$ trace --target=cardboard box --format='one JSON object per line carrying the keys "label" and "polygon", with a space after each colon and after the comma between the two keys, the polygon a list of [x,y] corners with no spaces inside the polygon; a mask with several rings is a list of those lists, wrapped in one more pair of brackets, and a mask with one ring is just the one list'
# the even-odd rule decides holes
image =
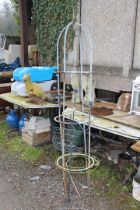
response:
{"label": "cardboard box", "polygon": [[28,132],[34,131],[34,133],[38,133],[37,134],[50,131],[50,125],[51,127],[50,119],[48,118],[38,117],[32,116],[30,120],[25,122],[25,130],[30,131]]}
{"label": "cardboard box", "polygon": [[51,131],[45,132],[43,132],[38,134],[33,131],[27,132],[27,131],[23,129],[22,132],[22,141],[29,145],[33,146],[37,146],[50,143],[52,140],[52,133]]}

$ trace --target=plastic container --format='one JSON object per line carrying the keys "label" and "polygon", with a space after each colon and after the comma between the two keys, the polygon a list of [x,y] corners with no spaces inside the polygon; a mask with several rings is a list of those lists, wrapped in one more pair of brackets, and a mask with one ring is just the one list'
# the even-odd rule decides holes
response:
{"label": "plastic container", "polygon": [[130,164],[131,158],[131,156],[124,152],[122,153],[120,153],[118,159],[118,167],[120,171],[123,171],[125,167],[126,169],[129,164]]}
{"label": "plastic container", "polygon": [[[25,97],[29,95],[26,93],[25,84],[25,83],[21,81],[17,81],[13,83],[12,83],[11,87],[11,91],[13,94]],[[37,83],[40,85],[44,92],[49,91],[54,84],[56,84],[57,87],[57,85],[56,80],[50,80],[52,81],[48,81]]]}
{"label": "plastic container", "polygon": [[133,181],[132,184],[133,188],[132,192],[133,198],[137,200],[138,201],[140,201],[140,176],[137,175],[133,177]]}
{"label": "plastic container", "polygon": [[138,166],[138,169],[136,174],[133,178],[132,186],[133,186],[132,194],[134,199],[137,199],[135,200],[140,201],[140,166]]}
{"label": "plastic container", "polygon": [[16,110],[10,110],[6,118],[6,121],[8,125],[12,128],[18,129],[19,127],[19,118]]}
{"label": "plastic container", "polygon": [[54,73],[57,69],[57,67],[51,67],[46,66],[42,67],[21,67],[16,69],[13,73],[13,79],[17,81],[23,81],[23,78],[25,74],[30,74],[31,80],[34,82],[40,82],[52,80]]}
{"label": "plastic container", "polygon": [[22,131],[22,129],[25,125],[26,115],[23,113],[20,118],[19,123],[19,130]]}
{"label": "plastic container", "polygon": [[25,83],[21,81],[17,81],[13,83],[12,82],[11,89],[11,93],[13,93],[15,95],[23,96],[24,97],[29,95],[26,93],[25,87]]}

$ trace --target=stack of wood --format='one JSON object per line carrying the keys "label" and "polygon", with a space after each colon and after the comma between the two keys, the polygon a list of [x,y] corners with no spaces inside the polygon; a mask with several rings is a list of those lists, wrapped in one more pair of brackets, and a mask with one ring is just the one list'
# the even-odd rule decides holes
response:
{"label": "stack of wood", "polygon": [[50,120],[49,118],[37,117],[34,116],[33,118],[32,116],[30,120],[25,122],[25,125],[23,129],[22,130],[22,138],[23,142],[27,143],[29,145],[33,146],[37,146],[45,144],[50,143],[52,138],[51,127]]}

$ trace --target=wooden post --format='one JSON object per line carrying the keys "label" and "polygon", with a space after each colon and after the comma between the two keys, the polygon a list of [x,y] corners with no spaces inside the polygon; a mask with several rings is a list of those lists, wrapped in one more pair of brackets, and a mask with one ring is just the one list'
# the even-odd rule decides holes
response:
{"label": "wooden post", "polygon": [[22,55],[21,61],[21,65],[24,66],[28,66],[29,62],[28,61],[28,28],[27,13],[26,0],[19,0],[19,4],[20,18],[20,27],[21,31],[20,29],[21,46],[21,57]]}

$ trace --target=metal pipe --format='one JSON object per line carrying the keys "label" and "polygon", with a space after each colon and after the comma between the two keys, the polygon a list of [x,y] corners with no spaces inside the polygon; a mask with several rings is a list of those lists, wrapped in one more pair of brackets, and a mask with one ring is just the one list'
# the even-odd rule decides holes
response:
{"label": "metal pipe", "polygon": [[133,39],[133,50],[132,55],[133,53],[132,58],[132,68],[133,70],[134,60],[135,49],[136,37],[136,31],[137,27],[136,29],[137,22],[138,12],[139,0],[136,0],[136,7],[135,12],[136,10],[135,15],[135,21],[134,26]]}

